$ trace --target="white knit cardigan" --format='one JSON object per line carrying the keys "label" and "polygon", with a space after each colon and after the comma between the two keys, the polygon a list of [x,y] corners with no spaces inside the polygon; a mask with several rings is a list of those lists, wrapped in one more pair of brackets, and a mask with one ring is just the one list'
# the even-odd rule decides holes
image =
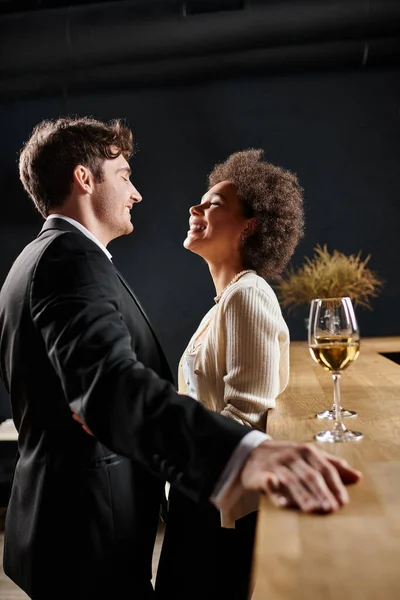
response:
{"label": "white knit cardigan", "polygon": [[[178,376],[180,394],[187,394],[187,388],[182,366],[187,351],[198,338],[203,336],[201,344],[197,350],[194,362],[194,371],[196,378],[197,399],[209,409],[218,412],[243,424],[265,432],[267,409],[275,407],[275,399],[287,386],[289,374],[289,332],[274,291],[266,281],[254,273],[250,273],[241,277],[237,282],[226,289],[219,302],[206,314],[192,338],[180,362]],[[221,514],[223,526],[233,527],[235,520],[257,509],[257,502],[254,497],[243,499],[227,515]]]}

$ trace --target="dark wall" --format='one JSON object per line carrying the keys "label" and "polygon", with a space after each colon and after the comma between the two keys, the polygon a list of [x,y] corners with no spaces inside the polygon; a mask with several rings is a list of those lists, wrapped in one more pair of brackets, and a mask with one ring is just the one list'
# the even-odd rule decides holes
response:
{"label": "dark wall", "polygon": [[[346,253],[372,253],[370,264],[386,282],[383,293],[373,302],[373,312],[357,311],[363,336],[400,335],[400,284],[398,275],[400,203],[400,70],[388,69],[323,74],[314,73],[258,78],[244,78],[187,86],[107,93],[22,102],[0,106],[1,145],[0,156],[2,203],[0,211],[0,282],[4,279],[13,259],[40,228],[41,220],[23,191],[17,177],[17,155],[20,147],[37,121],[62,114],[90,114],[101,118],[126,117],[135,134],[139,152],[133,160],[133,181],[144,197],[144,202],[133,209],[134,234],[109,244],[114,260],[140,297],[161,339],[174,371],[187,341],[204,313],[213,303],[214,290],[205,262],[183,249],[189,206],[198,201],[205,190],[206,176],[213,165],[234,151],[251,147],[264,147],[268,160],[295,171],[305,189],[306,205],[306,235],[292,260],[299,265],[317,243],[325,243]],[[305,338],[303,313],[287,318],[293,340]]]}

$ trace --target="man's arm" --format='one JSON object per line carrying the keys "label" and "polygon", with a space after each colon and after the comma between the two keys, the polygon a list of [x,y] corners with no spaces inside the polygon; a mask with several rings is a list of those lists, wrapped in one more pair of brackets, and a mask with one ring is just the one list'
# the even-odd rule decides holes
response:
{"label": "man's arm", "polygon": [[[303,512],[331,512],[348,503],[349,497],[345,485],[356,483],[362,477],[362,473],[352,468],[346,460],[339,459],[308,444],[300,444],[292,442],[278,442],[266,443],[271,437],[254,430],[245,435],[237,445],[214,488],[210,500],[219,510],[228,511],[247,491],[260,492],[268,495],[274,504],[281,508],[291,507],[298,508]],[[80,418],[74,412],[73,417],[89,435],[93,435]]]}

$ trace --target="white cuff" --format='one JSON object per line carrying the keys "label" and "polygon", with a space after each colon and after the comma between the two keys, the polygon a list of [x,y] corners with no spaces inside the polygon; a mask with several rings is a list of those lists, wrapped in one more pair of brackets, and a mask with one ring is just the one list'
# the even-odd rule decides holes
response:
{"label": "white cuff", "polygon": [[237,501],[243,493],[244,489],[241,485],[238,476],[251,451],[257,447],[263,442],[272,439],[269,435],[263,433],[257,430],[252,430],[243,437],[231,456],[220,477],[215,486],[210,499],[219,510],[229,510]]}

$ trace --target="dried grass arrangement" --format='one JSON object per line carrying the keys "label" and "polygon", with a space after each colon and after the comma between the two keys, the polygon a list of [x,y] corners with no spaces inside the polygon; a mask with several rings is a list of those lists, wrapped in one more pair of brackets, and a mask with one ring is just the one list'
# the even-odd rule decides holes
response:
{"label": "dried grass arrangement", "polygon": [[378,278],[377,274],[367,267],[370,258],[369,254],[365,259],[361,259],[361,252],[355,255],[346,255],[336,250],[330,255],[326,245],[322,246],[318,245],[314,249],[314,255],[311,259],[306,257],[304,265],[297,270],[291,269],[278,281],[275,287],[283,307],[290,312],[295,308],[308,303],[315,298],[327,298],[349,296],[352,300],[355,306],[361,306],[371,310],[371,300],[379,294],[384,282]]}

